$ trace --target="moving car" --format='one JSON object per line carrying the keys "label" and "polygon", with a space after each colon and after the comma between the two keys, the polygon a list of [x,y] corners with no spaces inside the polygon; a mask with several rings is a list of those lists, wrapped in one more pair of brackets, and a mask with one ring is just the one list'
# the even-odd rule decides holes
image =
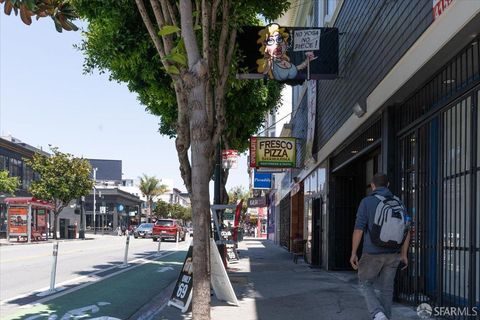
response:
{"label": "moving car", "polygon": [[140,237],[144,238],[148,238],[152,236],[153,226],[155,224],[151,223],[142,223],[135,229],[133,233],[135,239],[136,238]]}
{"label": "moving car", "polygon": [[185,230],[180,221],[173,219],[160,219],[155,222],[153,228],[152,237],[153,241],[157,241],[160,237],[161,240],[167,239],[171,239],[175,241],[179,240],[184,241],[185,239]]}

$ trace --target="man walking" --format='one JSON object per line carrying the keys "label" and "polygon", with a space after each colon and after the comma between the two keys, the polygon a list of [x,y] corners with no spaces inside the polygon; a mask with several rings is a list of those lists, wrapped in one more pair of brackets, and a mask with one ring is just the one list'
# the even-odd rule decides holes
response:
{"label": "man walking", "polygon": [[[350,262],[353,269],[358,270],[359,284],[366,301],[368,310],[374,320],[388,320],[391,316],[394,280],[399,263],[402,262],[402,270],[406,268],[408,264],[407,254],[410,238],[409,226],[410,219],[402,202],[392,194],[388,187],[388,179],[386,175],[379,173],[374,176],[371,182],[372,194],[364,198],[359,205],[352,240],[352,251]],[[363,234],[364,239],[362,255],[359,262],[357,252]],[[380,289],[380,297],[376,296],[374,284]]]}

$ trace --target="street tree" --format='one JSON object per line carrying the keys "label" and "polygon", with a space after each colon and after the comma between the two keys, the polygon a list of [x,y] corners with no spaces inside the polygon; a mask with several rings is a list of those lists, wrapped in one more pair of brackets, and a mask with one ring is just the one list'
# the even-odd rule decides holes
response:
{"label": "street tree", "polygon": [[180,219],[186,222],[192,220],[191,209],[190,207],[185,207],[179,204],[171,204],[166,202],[162,200],[158,200],[155,207],[153,211],[156,218],[165,218]]}
{"label": "street tree", "polygon": [[[81,14],[87,18],[90,26],[94,19],[100,24],[106,21],[105,16],[120,13],[113,7],[120,6],[120,12],[139,12],[150,38],[149,43],[154,45],[155,55],[149,62],[148,68],[160,70],[163,80],[158,85],[174,87],[175,99],[165,96],[175,107],[165,113],[175,119],[176,148],[180,164],[180,172],[185,185],[192,199],[194,237],[193,260],[194,277],[193,294],[193,318],[198,319],[210,319],[209,229],[210,222],[209,183],[211,178],[215,161],[215,148],[227,126],[227,112],[226,97],[236,71],[235,43],[237,31],[241,25],[250,24],[257,14],[262,14],[268,18],[280,14],[289,4],[285,1],[276,1],[273,5],[268,1],[251,0],[239,1],[226,0],[204,1],[181,0],[177,2],[168,0],[135,1],[138,11],[129,10],[130,1],[95,1],[79,0],[74,2]],[[130,43],[141,41],[141,33],[131,32],[128,34]],[[113,41],[114,51],[123,51],[129,48],[117,46]],[[136,55],[131,58],[137,60],[142,59],[142,55]],[[143,74],[139,74],[140,80],[149,80]],[[128,15],[124,20],[137,19]],[[151,44],[142,49],[150,50]]]}
{"label": "street tree", "polygon": [[169,216],[170,208],[170,204],[162,200],[158,200],[156,203],[154,210],[154,214],[157,219],[160,218],[168,218]]}
{"label": "street tree", "polygon": [[13,195],[20,185],[20,181],[19,177],[9,177],[9,173],[7,170],[3,170],[1,171],[0,172],[0,194],[11,195]]}
{"label": "street tree", "polygon": [[36,153],[31,160],[25,160],[25,163],[29,166],[39,175],[39,179],[32,182],[29,188],[29,192],[36,198],[52,202],[53,206],[54,220],[54,238],[57,239],[58,221],[58,217],[62,210],[72,201],[89,194],[95,184],[90,176],[92,169],[90,163],[85,158],[77,158],[70,154],[60,152],[55,146],[51,148],[53,154],[50,156]]}
{"label": "street tree", "polygon": [[[84,73],[92,73],[96,70],[108,73],[111,80],[126,83],[129,89],[137,94],[139,100],[146,108],[149,113],[160,116],[159,133],[173,138],[177,136],[178,109],[175,90],[171,78],[164,67],[152,68],[152,62],[160,64],[161,60],[153,42],[147,30],[144,26],[141,15],[132,1],[113,1],[95,2],[93,6],[91,2],[75,1],[77,9],[81,16],[88,20],[88,29],[84,33],[84,40],[76,47],[85,54]],[[225,86],[225,128],[221,136],[222,149],[234,149],[242,153],[247,150],[249,137],[257,132],[262,125],[267,112],[273,112],[280,103],[282,85],[274,81],[240,80],[230,77]],[[223,169],[221,183],[223,202],[227,203],[225,185],[228,178],[229,169]],[[255,14],[250,10],[244,16],[245,24],[258,24]],[[172,59],[186,59],[183,52],[172,53]],[[240,59],[239,54],[232,59]],[[183,43],[179,43],[180,47],[183,49]]]}
{"label": "street tree", "polygon": [[143,176],[138,178],[140,179],[139,184],[139,188],[142,193],[146,198],[148,214],[148,218],[151,218],[152,216],[153,198],[166,192],[168,188],[166,185],[160,184],[160,181],[154,176],[149,176],[143,173]]}

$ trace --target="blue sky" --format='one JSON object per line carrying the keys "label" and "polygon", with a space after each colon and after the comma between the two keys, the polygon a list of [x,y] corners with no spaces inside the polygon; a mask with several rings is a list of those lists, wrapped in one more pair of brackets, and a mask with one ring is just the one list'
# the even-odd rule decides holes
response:
{"label": "blue sky", "polygon": [[[125,85],[109,81],[107,75],[83,75],[83,55],[72,46],[81,42],[81,32],[69,32],[57,33],[50,17],[36,21],[29,26],[24,25],[18,16],[5,16],[1,11],[0,16],[0,135],[5,136],[10,134],[28,144],[48,150],[48,145],[58,146],[61,151],[88,158],[103,159],[118,159],[123,161],[123,177],[135,179],[143,173],[167,179],[173,179],[176,187],[185,191],[179,172],[174,140],[162,136],[157,132],[159,119],[145,111],[143,106],[139,104],[134,93],[129,92]],[[239,161],[239,168],[231,171],[227,186],[227,190],[234,186],[241,185],[248,188],[248,181],[246,157],[242,156]]]}

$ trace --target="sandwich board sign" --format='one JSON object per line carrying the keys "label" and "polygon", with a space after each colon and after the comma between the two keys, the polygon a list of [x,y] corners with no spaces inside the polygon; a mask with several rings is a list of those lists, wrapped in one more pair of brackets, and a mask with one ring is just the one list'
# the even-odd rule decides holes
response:
{"label": "sandwich board sign", "polygon": [[[210,239],[210,250],[211,272],[211,284],[217,299],[224,301],[232,305],[238,306],[238,301],[230,281],[227,274],[217,247],[213,239]],[[179,308],[182,312],[186,312],[190,305],[192,299],[193,277],[193,248],[191,245],[188,251],[182,268],[170,299],[167,305]]]}
{"label": "sandwich board sign", "polygon": [[183,312],[187,311],[192,298],[193,278],[193,248],[194,247],[190,246],[185,259],[183,266],[181,270],[175,286],[170,300],[168,303],[169,306],[174,306],[178,308]]}
{"label": "sandwich board sign", "polygon": [[235,245],[233,244],[226,244],[227,252],[227,257],[229,262],[232,263],[237,263],[239,260],[238,254],[235,248]]}

